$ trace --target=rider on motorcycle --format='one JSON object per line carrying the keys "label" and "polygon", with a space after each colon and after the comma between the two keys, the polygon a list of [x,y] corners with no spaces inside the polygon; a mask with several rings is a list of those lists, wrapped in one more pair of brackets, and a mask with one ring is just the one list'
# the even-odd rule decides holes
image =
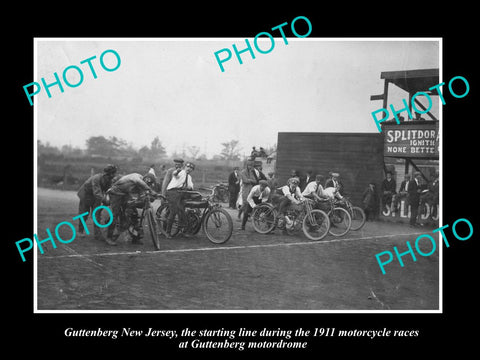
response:
{"label": "rider on motorcycle", "polygon": [[275,195],[272,200],[273,202],[277,203],[279,216],[284,218],[286,222],[287,226],[291,226],[293,222],[285,214],[288,207],[292,204],[300,204],[304,199],[299,187],[299,180],[297,177],[293,177],[288,180],[286,185],[277,189]]}

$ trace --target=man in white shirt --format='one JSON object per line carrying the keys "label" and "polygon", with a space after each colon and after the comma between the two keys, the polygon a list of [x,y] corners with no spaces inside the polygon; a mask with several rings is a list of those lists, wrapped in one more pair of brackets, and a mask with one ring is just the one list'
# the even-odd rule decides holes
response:
{"label": "man in white shirt", "polygon": [[245,226],[249,215],[253,209],[257,204],[264,203],[268,201],[270,194],[270,189],[266,180],[260,180],[258,185],[253,186],[250,192],[247,197],[247,205],[245,210],[243,214],[242,224],[240,230],[245,230]]}
{"label": "man in white shirt", "polygon": [[320,201],[323,197],[323,199],[327,197],[328,196],[324,194],[324,190],[322,185],[321,185],[324,181],[324,177],[321,175],[316,175],[315,180],[308,183],[302,193],[302,197],[303,196],[310,199]]}
{"label": "man in white shirt", "polygon": [[167,238],[171,238],[171,229],[176,215],[178,215],[180,224],[182,224],[184,220],[184,204],[183,197],[184,193],[180,190],[193,190],[193,181],[190,173],[194,170],[195,166],[192,162],[187,162],[184,169],[178,168],[172,172],[172,177],[166,189],[166,197],[168,201],[170,212],[167,220],[166,229]]}
{"label": "man in white shirt", "polygon": [[290,226],[292,222],[285,214],[286,210],[290,204],[298,204],[305,199],[304,198],[301,193],[299,186],[299,178],[293,177],[288,180],[286,185],[277,189],[276,194],[272,200],[277,204],[279,216],[284,217],[288,226]]}
{"label": "man in white shirt", "polygon": [[184,159],[174,159],[174,167],[169,168],[165,173],[165,175],[163,179],[162,184],[161,192],[163,196],[166,196],[167,187],[169,184],[172,178],[172,173],[177,170],[182,168],[184,163]]}

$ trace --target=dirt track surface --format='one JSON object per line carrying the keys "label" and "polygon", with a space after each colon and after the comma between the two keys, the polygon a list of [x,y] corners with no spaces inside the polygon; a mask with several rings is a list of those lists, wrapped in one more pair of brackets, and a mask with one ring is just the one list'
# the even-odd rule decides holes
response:
{"label": "dirt track surface", "polygon": [[[407,225],[383,222],[367,222],[364,228],[339,238],[329,235],[319,242],[310,241],[301,233],[291,236],[279,234],[259,235],[248,223],[245,231],[237,230],[236,211],[229,210],[234,221],[234,234],[226,244],[214,245],[200,232],[196,237],[167,239],[162,236],[162,249],[155,252],[153,246],[146,238],[143,245],[134,245],[124,240],[117,246],[113,247],[88,235],[82,238],[78,237],[68,245],[57,242],[57,248],[44,244],[45,254],[37,253],[37,310],[168,310],[407,310],[439,310],[439,260],[437,236],[437,250],[429,257],[416,256],[415,263],[409,254],[403,257],[404,268],[396,260],[385,266],[386,274],[382,274],[375,257],[378,252],[392,251],[396,245],[400,253],[407,250],[405,243],[408,239],[412,245],[420,234],[431,233],[430,228],[411,228]],[[78,201],[75,192],[40,189],[38,191],[38,239],[46,239],[46,227],[53,232],[58,222],[69,221],[77,215]],[[93,224],[90,218],[86,224],[93,234]],[[71,235],[66,228],[64,238],[68,239]]]}

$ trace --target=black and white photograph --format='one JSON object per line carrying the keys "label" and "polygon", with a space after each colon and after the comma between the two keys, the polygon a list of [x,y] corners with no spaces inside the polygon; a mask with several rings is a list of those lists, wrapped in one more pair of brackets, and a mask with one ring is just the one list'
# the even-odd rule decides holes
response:
{"label": "black and white photograph", "polygon": [[[251,44],[244,39],[37,39],[36,46],[40,94],[35,95],[37,132],[37,227],[39,240],[48,238],[45,228],[51,229],[53,241],[42,242],[36,257],[38,311],[58,310],[241,311],[257,310],[294,311],[360,310],[365,311],[441,311],[439,279],[438,233],[418,243],[410,240],[438,228],[440,195],[439,140],[440,103],[436,92],[428,90],[439,83],[441,39],[341,39],[295,38],[270,40],[268,36]],[[400,110],[382,123],[386,128],[379,133],[372,112],[389,104]],[[235,53],[221,71],[214,52]],[[410,102],[409,109],[401,111],[403,98]],[[409,254],[395,255],[408,251],[407,239],[414,248]],[[392,147],[410,150],[402,153],[392,152]],[[257,51],[273,47],[267,55]]]}
{"label": "black and white photograph", "polygon": [[319,31],[322,18],[307,12],[284,12],[250,22],[234,21],[235,29],[189,32],[177,37],[174,31],[134,32],[90,31],[85,34],[39,31],[27,36],[28,56],[16,65],[31,67],[16,82],[17,107],[32,118],[15,122],[20,129],[32,126],[22,140],[23,154],[14,160],[16,169],[29,168],[15,203],[20,224],[8,238],[8,254],[15,266],[18,306],[27,318],[40,319],[34,328],[50,328],[51,336],[70,345],[95,343],[159,345],[163,349],[195,353],[280,351],[313,352],[328,344],[430,344],[460,319],[471,303],[472,247],[476,237],[476,214],[467,205],[475,166],[471,123],[464,111],[477,95],[474,71],[459,59],[468,53],[447,30],[351,32],[331,29],[324,37]]}

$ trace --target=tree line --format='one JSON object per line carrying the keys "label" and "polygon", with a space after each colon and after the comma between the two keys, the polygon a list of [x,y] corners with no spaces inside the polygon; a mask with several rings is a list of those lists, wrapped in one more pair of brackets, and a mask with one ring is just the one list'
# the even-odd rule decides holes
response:
{"label": "tree line", "polygon": [[[145,145],[137,148],[123,139],[113,136],[108,137],[100,136],[91,136],[86,140],[84,149],[68,145],[64,145],[60,147],[53,146],[46,142],[44,143],[40,140],[37,141],[37,152],[39,156],[47,156],[52,155],[70,157],[96,156],[111,157],[140,158],[143,160],[159,160],[178,157],[202,160],[207,160],[207,157],[198,146],[186,146],[180,151],[174,151],[169,157],[166,150],[157,135],[151,142],[149,146]],[[220,153],[213,156],[212,160],[243,160],[241,153],[242,148],[238,140],[230,140],[221,143],[222,149]],[[273,151],[275,147],[269,149]]]}

